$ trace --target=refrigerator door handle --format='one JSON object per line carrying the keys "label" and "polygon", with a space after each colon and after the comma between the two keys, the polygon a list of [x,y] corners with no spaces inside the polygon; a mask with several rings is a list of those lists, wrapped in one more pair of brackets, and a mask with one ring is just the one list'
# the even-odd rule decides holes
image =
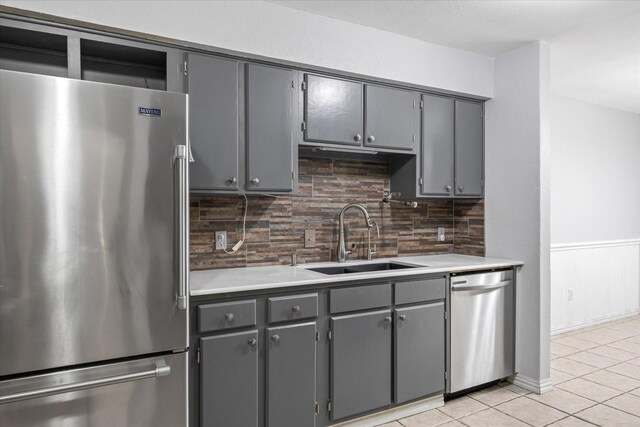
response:
{"label": "refrigerator door handle", "polygon": [[177,145],[175,151],[174,156],[176,196],[176,207],[178,250],[178,278],[177,305],[178,309],[187,309],[189,281],[189,245],[188,190],[189,186],[188,181],[188,147],[185,145]]}
{"label": "refrigerator door handle", "polygon": [[78,382],[31,390],[0,396],[0,405],[26,400],[45,397],[58,394],[67,393],[93,388],[106,386],[115,384],[170,375],[171,367],[163,364],[155,363],[154,368],[142,371],[107,377]]}

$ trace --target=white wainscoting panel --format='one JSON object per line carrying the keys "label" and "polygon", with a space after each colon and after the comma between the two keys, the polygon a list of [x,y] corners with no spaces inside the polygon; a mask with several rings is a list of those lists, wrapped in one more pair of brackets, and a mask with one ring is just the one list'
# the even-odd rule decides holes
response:
{"label": "white wainscoting panel", "polygon": [[[551,331],[556,332],[599,322],[608,319],[638,312],[640,308],[640,239],[615,241],[551,245]],[[568,300],[571,292],[573,300]]]}

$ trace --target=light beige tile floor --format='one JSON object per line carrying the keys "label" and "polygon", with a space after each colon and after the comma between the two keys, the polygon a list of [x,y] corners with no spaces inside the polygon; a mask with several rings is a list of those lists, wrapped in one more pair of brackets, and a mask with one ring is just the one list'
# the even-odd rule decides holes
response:
{"label": "light beige tile floor", "polygon": [[640,315],[622,319],[552,336],[551,349],[551,374],[555,389],[543,395],[538,395],[506,382],[446,402],[445,406],[383,425],[390,427],[464,427],[487,426],[491,427],[532,426],[640,426]]}

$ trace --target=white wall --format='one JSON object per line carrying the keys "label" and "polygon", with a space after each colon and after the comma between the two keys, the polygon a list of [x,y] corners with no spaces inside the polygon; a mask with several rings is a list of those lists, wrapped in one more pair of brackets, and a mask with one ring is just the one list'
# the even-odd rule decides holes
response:
{"label": "white wall", "polygon": [[600,106],[552,94],[550,101],[551,135],[551,178],[553,184],[551,194],[551,244],[607,241],[625,239],[640,239],[640,115]]}
{"label": "white wall", "polygon": [[526,388],[546,392],[550,387],[549,264],[549,159],[547,94],[549,82],[549,46],[544,43],[535,43],[497,58],[495,64],[494,98],[486,103],[485,167],[486,171],[485,220],[487,256],[517,259],[524,262],[517,283],[517,319],[516,366],[519,372],[515,381]]}
{"label": "white wall", "polygon": [[553,184],[551,194],[551,303],[551,330],[561,331],[640,311],[640,115],[600,106],[569,98],[551,95],[551,179]]}
{"label": "white wall", "polygon": [[493,96],[493,58],[436,45],[376,29],[333,19],[261,1],[125,1],[44,1],[0,0],[1,5],[30,10],[104,25],[259,55],[425,86],[487,98]]}

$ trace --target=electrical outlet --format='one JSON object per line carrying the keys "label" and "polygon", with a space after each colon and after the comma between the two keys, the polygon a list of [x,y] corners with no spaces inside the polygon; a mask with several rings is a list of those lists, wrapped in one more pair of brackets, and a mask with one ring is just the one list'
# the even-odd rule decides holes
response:
{"label": "electrical outlet", "polygon": [[218,250],[222,250],[226,248],[227,244],[227,232],[225,231],[218,231],[216,232],[215,233],[215,249]]}
{"label": "electrical outlet", "polygon": [[446,238],[445,233],[445,228],[443,227],[438,227],[438,241],[442,242],[445,241]]}
{"label": "electrical outlet", "polygon": [[304,247],[307,248],[312,248],[316,247],[316,244],[315,229],[305,229],[305,233],[304,242],[305,240]]}
{"label": "electrical outlet", "polygon": [[568,296],[567,294],[568,301],[573,301],[573,289],[568,289]]}

